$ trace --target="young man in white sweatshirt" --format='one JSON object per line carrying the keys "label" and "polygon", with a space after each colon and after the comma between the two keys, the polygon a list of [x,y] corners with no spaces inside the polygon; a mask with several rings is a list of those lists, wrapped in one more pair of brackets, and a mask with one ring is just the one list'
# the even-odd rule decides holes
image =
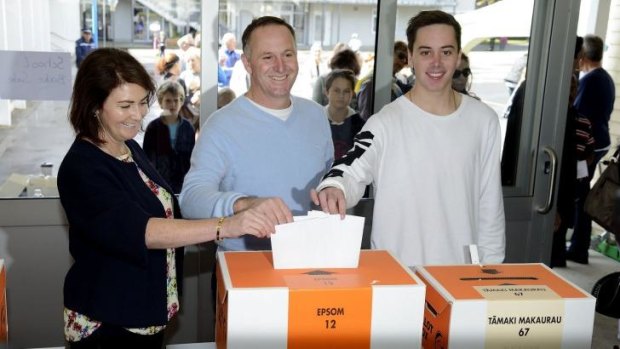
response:
{"label": "young man in white sweatshirt", "polygon": [[505,225],[500,170],[500,127],[496,113],[480,101],[452,90],[452,76],[460,63],[461,49],[460,40],[461,28],[453,16],[441,11],[422,11],[410,20],[407,30],[409,61],[416,75],[415,84],[411,91],[387,105],[370,119],[356,137],[354,146],[345,157],[335,163],[311,197],[324,211],[344,216],[346,208],[357,204],[367,184],[374,183],[375,197],[371,243],[373,248],[389,250],[407,265],[442,264],[458,264],[467,262],[465,246],[472,244],[478,244],[481,263],[503,263],[505,251]]}

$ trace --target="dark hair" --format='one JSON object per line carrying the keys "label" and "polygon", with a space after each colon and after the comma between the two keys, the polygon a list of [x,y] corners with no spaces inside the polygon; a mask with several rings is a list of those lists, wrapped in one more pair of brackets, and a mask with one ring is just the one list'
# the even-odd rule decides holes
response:
{"label": "dark hair", "polygon": [[586,58],[594,62],[598,62],[602,61],[604,48],[604,44],[603,40],[599,37],[594,35],[585,35],[583,43],[583,53]]}
{"label": "dark hair", "polygon": [[325,81],[325,88],[327,92],[330,89],[332,84],[335,79],[339,78],[343,78],[347,80],[351,83],[352,91],[355,87],[356,81],[354,74],[351,70],[345,69],[335,69],[330,72],[327,76],[327,77]]}
{"label": "dark hair", "polygon": [[89,53],[81,64],[74,83],[69,114],[69,118],[78,138],[86,138],[98,145],[106,142],[99,137],[100,123],[94,114],[102,107],[112,90],[126,83],[136,84],[144,88],[148,93],[147,98],[150,104],[155,91],[154,83],[142,64],[127,52],[112,48],[100,48]]}
{"label": "dark hair", "polygon": [[174,66],[176,64],[181,61],[178,55],[172,52],[167,52],[164,56],[159,59],[155,67],[157,71],[158,71],[160,75],[164,75],[170,71]]}
{"label": "dark hair", "polygon": [[453,27],[457,44],[457,48],[460,53],[461,49],[461,26],[451,14],[438,10],[432,10],[428,11],[422,11],[410,19],[408,25],[406,32],[409,51],[413,51],[413,47],[418,30],[423,27],[436,24],[445,24]]}
{"label": "dark hair", "polygon": [[461,53],[461,60],[467,63],[468,66],[470,63],[470,61],[468,55],[464,53]]}
{"label": "dark hair", "polygon": [[453,78],[459,78],[462,74],[469,82],[469,77],[473,75],[472,74],[470,66],[470,62],[469,58],[465,53],[461,53],[461,63],[466,63],[464,64],[468,67],[462,69],[462,70],[457,67],[458,68],[454,71]]}
{"label": "dark hair", "polygon": [[[393,51],[395,56],[399,58],[404,60],[408,59],[407,55],[408,53],[408,49],[407,44],[402,41],[395,41],[393,47]],[[403,56],[402,56],[404,53],[404,59]]]}
{"label": "dark hair", "polygon": [[580,36],[576,36],[576,41],[574,51],[574,59],[575,59],[579,58],[579,54],[582,52],[584,39]]}
{"label": "dark hair", "polygon": [[248,47],[250,41],[251,35],[257,28],[269,25],[280,25],[284,26],[288,29],[292,36],[295,43],[295,32],[291,25],[282,19],[278,17],[270,16],[261,16],[263,17],[254,18],[250,24],[246,27],[242,35],[242,49],[244,53],[249,54]]}
{"label": "dark hair", "polygon": [[328,65],[330,69],[345,69],[349,70],[353,72],[355,76],[360,75],[361,67],[358,55],[352,50],[347,48],[336,53],[330,60]]}

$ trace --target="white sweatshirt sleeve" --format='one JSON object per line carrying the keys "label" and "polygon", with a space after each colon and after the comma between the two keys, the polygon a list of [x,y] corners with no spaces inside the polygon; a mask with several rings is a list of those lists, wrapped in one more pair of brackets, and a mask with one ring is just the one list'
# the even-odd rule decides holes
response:
{"label": "white sweatshirt sleeve", "polygon": [[341,189],[344,193],[348,208],[355,206],[364,194],[366,186],[374,181],[382,145],[381,137],[383,129],[380,120],[371,118],[367,122],[362,129],[355,137],[353,146],[344,157],[334,162],[332,168],[324,177],[317,189],[317,192],[327,187],[335,187]]}
{"label": "white sweatshirt sleeve", "polygon": [[490,122],[489,131],[483,150],[480,195],[480,205],[478,245],[482,264],[497,264],[504,262],[505,252],[505,221],[500,169],[500,152],[501,148],[500,143],[501,137],[499,123],[496,118],[492,118]]}

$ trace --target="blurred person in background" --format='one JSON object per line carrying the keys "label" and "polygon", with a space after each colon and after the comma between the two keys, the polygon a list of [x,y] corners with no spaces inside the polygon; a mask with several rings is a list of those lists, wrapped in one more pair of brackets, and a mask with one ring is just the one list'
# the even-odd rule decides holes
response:
{"label": "blurred person in background", "polygon": [[[356,78],[359,76],[361,69],[361,62],[359,56],[353,50],[346,48],[335,53],[330,60],[328,66],[330,70],[339,69],[346,69],[352,72]],[[325,86],[325,81],[327,77],[326,73],[317,79],[314,86],[312,99],[316,102],[324,106],[328,103]],[[351,107],[357,110],[357,99],[354,97],[351,102]]]}
{"label": "blurred person in background", "polygon": [[92,31],[88,28],[84,28],[81,32],[81,37],[76,41],[75,45],[76,65],[78,69],[81,63],[85,58],[88,53],[97,48],[97,46],[92,37]]}
{"label": "blurred person in background", "polygon": [[614,106],[616,93],[615,84],[611,76],[602,66],[602,61],[605,48],[604,42],[600,37],[593,35],[586,35],[583,39],[583,52],[579,59],[579,69],[583,74],[579,80],[574,105],[578,112],[589,120],[591,124],[595,145],[594,155],[592,160],[588,165],[589,180],[581,182],[577,185],[578,195],[574,229],[569,248],[566,255],[567,259],[580,264],[588,264],[589,255],[588,251],[590,246],[592,230],[592,221],[590,217],[584,210],[583,206],[590,189],[590,182],[593,178],[598,164],[611,148],[611,139],[609,129],[609,123]]}
{"label": "blurred person in background", "polygon": [[240,60],[241,55],[236,49],[236,45],[237,41],[233,33],[228,32],[224,34],[221,40],[221,46],[219,50],[219,64],[226,76],[226,83],[222,86],[228,86],[228,81],[230,81],[233,73],[233,68],[236,62]]}
{"label": "blurred person in background", "polygon": [[472,73],[470,66],[469,57],[464,53],[462,53],[461,58],[461,62],[459,66],[455,71],[453,76],[452,85],[454,90],[461,93],[466,94],[475,98],[480,99],[476,96],[470,91],[472,83],[473,78]]}
{"label": "blurred person in background", "polygon": [[179,112],[184,104],[185,92],[181,85],[173,81],[166,81],[157,89],[156,96],[162,111],[160,117],[150,122],[146,129],[144,136],[143,148],[149,159],[162,177],[172,188],[174,194],[180,193],[185,175],[189,169],[191,155],[195,141],[195,134],[194,129],[190,122],[180,116]]}
{"label": "blurred person in background", "polygon": [[176,54],[172,52],[167,52],[164,56],[159,58],[156,63],[155,68],[156,72],[162,77],[163,81],[169,80],[178,82],[183,88],[183,90],[187,95],[187,88],[184,80],[180,77],[182,70],[181,68],[182,64],[181,58]]}
{"label": "blurred person in background", "polygon": [[355,135],[359,132],[364,124],[364,120],[360,117],[359,113],[349,106],[351,100],[354,94],[355,77],[351,71],[342,69],[331,70],[325,82],[328,99],[328,103],[325,107],[330,123],[333,143],[334,145],[334,160],[340,159],[351,149]]}
{"label": "blurred person in background", "polygon": [[[405,67],[408,65],[408,57],[407,44],[402,41],[396,41],[393,46],[392,84],[391,85],[391,101],[393,101],[411,89],[411,85],[398,79],[396,75]],[[367,120],[374,113],[373,109],[374,105],[374,71],[370,71],[366,76],[360,79],[361,83],[359,81],[360,88],[357,97],[358,101],[357,103],[359,112],[363,120]]]}
{"label": "blurred person in background", "polygon": [[[181,73],[181,58],[172,52],[168,52],[156,62],[155,70],[162,76],[162,81],[159,83],[164,83],[168,81],[174,81],[178,83],[182,86],[185,97],[179,113],[180,116],[188,120],[192,124],[196,123],[199,113],[199,108],[197,108],[190,103],[188,96],[193,96],[190,86],[187,86],[185,80],[180,77]],[[199,89],[199,79],[191,79],[192,86],[198,85]]]}
{"label": "blurred person in background", "polygon": [[189,64],[189,68],[181,73],[180,78],[184,80],[187,88],[186,93],[186,104],[193,116],[191,120],[192,125],[198,130],[199,122],[200,99],[201,77],[201,60],[200,49],[193,47],[188,50]]}
{"label": "blurred person in background", "polygon": [[316,82],[319,77],[329,72],[329,69],[326,63],[322,58],[323,52],[322,47],[320,41],[315,41],[312,45],[310,49],[310,54],[307,61],[305,65],[307,71],[310,78],[310,84],[311,88],[314,87]]}
{"label": "blurred person in background", "polygon": [[192,37],[189,35],[185,35],[183,36],[177,40],[177,45],[179,48],[179,57],[181,60],[181,71],[183,71],[187,68],[187,64],[188,60],[187,53],[190,48],[195,46]]}
{"label": "blurred person in background", "polygon": [[227,105],[231,102],[236,98],[235,92],[232,89],[228,88],[223,88],[218,91],[217,102],[217,109],[219,109]]}

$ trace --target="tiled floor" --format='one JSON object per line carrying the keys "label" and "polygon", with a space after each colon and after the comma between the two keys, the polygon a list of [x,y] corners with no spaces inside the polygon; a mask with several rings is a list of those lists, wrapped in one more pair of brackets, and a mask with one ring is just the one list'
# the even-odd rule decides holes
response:
{"label": "tiled floor", "polygon": [[[576,263],[569,261],[566,268],[553,268],[557,273],[569,280],[586,291],[590,292],[596,281],[605,275],[613,272],[620,271],[620,262],[619,262],[590,249],[589,264],[585,265]],[[620,345],[620,341],[618,338],[619,324],[618,320],[598,314],[596,314],[595,319],[592,346],[593,349],[612,349],[614,345]]]}

